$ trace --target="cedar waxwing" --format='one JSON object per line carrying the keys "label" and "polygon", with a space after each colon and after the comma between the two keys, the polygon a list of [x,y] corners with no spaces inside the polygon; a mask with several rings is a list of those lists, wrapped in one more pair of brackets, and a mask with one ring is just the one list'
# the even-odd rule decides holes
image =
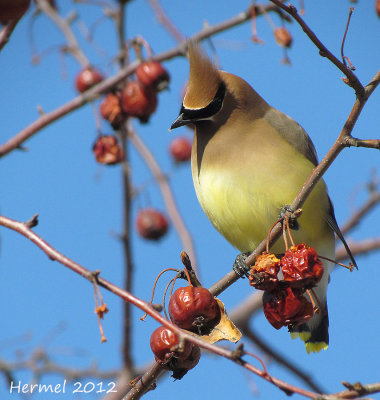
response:
{"label": "cedar waxwing", "polygon": [[[191,160],[192,175],[197,197],[206,215],[217,230],[234,246],[242,252],[252,252],[267,237],[269,229],[278,218],[283,206],[291,204],[318,161],[313,143],[302,127],[291,118],[270,106],[247,82],[235,75],[219,70],[195,44],[191,43],[189,47],[190,75],[187,89],[180,112],[171,129],[192,123],[195,127]],[[336,222],[331,201],[328,196],[325,183],[320,179],[303,206],[301,216],[297,221],[298,229],[291,232],[296,244],[303,242],[314,248],[319,255],[335,259],[335,242],[334,231],[341,238],[350,256],[351,255]],[[326,295],[329,273],[332,263],[323,260],[324,273],[321,280],[313,290],[321,310],[306,322],[290,329],[292,337],[300,337],[305,343],[307,352],[317,352],[328,347],[329,340]],[[285,250],[283,241],[279,239],[271,249],[273,253],[282,254]]]}

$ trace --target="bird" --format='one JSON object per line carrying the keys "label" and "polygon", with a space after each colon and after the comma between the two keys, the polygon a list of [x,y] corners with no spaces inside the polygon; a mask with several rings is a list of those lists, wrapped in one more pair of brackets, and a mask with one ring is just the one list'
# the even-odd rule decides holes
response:
{"label": "bird", "polygon": [[[196,194],[203,211],[216,229],[236,248],[243,253],[252,252],[267,237],[269,229],[278,218],[282,209],[291,203],[318,162],[317,154],[312,141],[304,129],[293,119],[270,105],[243,79],[233,74],[218,69],[197,43],[191,42],[187,45],[190,68],[188,83],[179,114],[171,126],[170,130],[189,124],[194,127],[191,160],[191,171]],[[295,243],[306,243],[314,248],[318,254],[333,260],[335,256],[335,233],[342,241],[355,266],[357,266],[337,224],[332,203],[327,192],[326,184],[320,179],[303,205],[302,214],[296,221],[297,228],[291,232]],[[323,277],[313,290],[321,310],[306,322],[290,328],[291,337],[303,340],[308,354],[327,349],[329,342],[329,324],[326,295],[332,262],[323,260]],[[271,250],[277,254],[284,254],[284,244],[279,239]]]}

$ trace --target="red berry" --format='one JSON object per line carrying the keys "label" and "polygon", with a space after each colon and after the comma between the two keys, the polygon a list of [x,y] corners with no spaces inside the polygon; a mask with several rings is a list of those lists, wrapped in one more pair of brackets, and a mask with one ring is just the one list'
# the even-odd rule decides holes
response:
{"label": "red berry", "polygon": [[257,257],[255,264],[251,267],[249,279],[250,285],[260,290],[264,290],[271,291],[277,289],[279,286],[278,274],[280,270],[280,260],[273,254],[265,252]]}
{"label": "red berry", "polygon": [[202,333],[206,330],[214,327],[220,316],[220,311],[216,300],[206,288],[200,287],[187,286],[177,289],[170,298],[169,305],[169,313],[171,321],[181,328],[199,333]]}
{"label": "red berry", "polygon": [[124,159],[124,153],[122,149],[115,136],[111,135],[100,135],[96,141],[93,146],[93,152],[96,158],[97,162],[104,164],[111,165],[119,163]]}
{"label": "red berry", "polygon": [[141,84],[145,86],[153,89],[156,91],[161,91],[167,88],[170,80],[170,76],[162,64],[156,61],[145,61],[140,64],[136,70],[136,74],[137,78]]}
{"label": "red berry", "polygon": [[313,316],[313,307],[311,303],[307,301],[303,294],[302,290],[286,287],[285,289],[272,292],[264,291],[263,302],[263,309],[265,316],[267,319],[275,329],[279,329],[283,326],[288,326],[297,325],[304,322]]}
{"label": "red berry", "polygon": [[150,345],[153,352],[157,361],[161,362],[165,362],[169,361],[173,357],[183,359],[187,359],[190,355],[192,351],[192,346],[191,342],[185,341],[182,349],[178,348],[180,342],[178,336],[171,330],[163,326],[161,326],[154,331],[151,336],[150,341]]}
{"label": "red berry", "polygon": [[147,208],[140,211],[137,217],[136,225],[138,232],[143,238],[153,240],[157,240],[164,236],[168,229],[168,222],[165,216],[161,213],[151,208]]}
{"label": "red berry", "polygon": [[84,92],[93,86],[99,83],[103,80],[103,77],[101,73],[97,70],[90,66],[80,71],[76,78],[76,87],[79,92]]}
{"label": "red berry", "polygon": [[114,128],[118,128],[125,118],[121,109],[120,98],[119,94],[109,93],[104,99],[99,108],[101,115],[106,121],[107,119]]}
{"label": "red berry", "polygon": [[276,41],[280,46],[289,48],[291,46],[293,39],[289,31],[284,27],[279,27],[274,30],[274,34]]}
{"label": "red berry", "polygon": [[185,137],[178,137],[171,141],[170,147],[169,149],[172,156],[176,162],[184,162],[188,161],[191,157],[191,153],[192,145],[190,141]]}
{"label": "red berry", "polygon": [[292,286],[305,288],[315,286],[321,279],[324,271],[322,263],[318,258],[316,251],[312,247],[308,247],[305,243],[301,243],[300,245],[294,246],[287,250],[281,260],[281,266],[285,282],[291,282]]}
{"label": "red berry", "polygon": [[0,0],[0,23],[5,24],[12,20],[17,20],[21,18],[28,9],[30,4],[30,0]]}
{"label": "red berry", "polygon": [[130,116],[139,118],[141,122],[147,122],[150,116],[155,110],[157,106],[157,95],[152,89],[143,87],[141,84],[136,81],[130,81],[125,87],[122,93],[122,109]]}
{"label": "red berry", "polygon": [[380,17],[380,0],[376,0],[375,7],[376,11],[378,16]]}

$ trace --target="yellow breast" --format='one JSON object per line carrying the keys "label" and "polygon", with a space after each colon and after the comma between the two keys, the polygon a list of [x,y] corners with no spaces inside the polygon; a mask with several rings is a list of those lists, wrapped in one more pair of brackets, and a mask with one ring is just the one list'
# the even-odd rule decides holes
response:
{"label": "yellow breast", "polygon": [[[304,157],[282,138],[262,119],[257,119],[249,125],[249,129],[230,136],[225,128],[219,129],[218,133],[206,138],[203,126],[198,127],[194,139],[192,157],[192,174],[197,197],[205,213],[217,230],[234,246],[243,252],[253,251],[262,240],[266,238],[270,226],[276,221],[283,206],[292,202],[313,168],[312,163]],[[292,232],[296,242],[318,243],[320,237],[325,234],[332,235],[327,225],[325,216],[328,209],[328,203],[325,185],[321,180],[309,197],[303,208],[303,213],[299,221],[301,230]],[[284,247],[278,244],[274,251],[282,252]],[[262,139],[265,131],[265,140]]]}

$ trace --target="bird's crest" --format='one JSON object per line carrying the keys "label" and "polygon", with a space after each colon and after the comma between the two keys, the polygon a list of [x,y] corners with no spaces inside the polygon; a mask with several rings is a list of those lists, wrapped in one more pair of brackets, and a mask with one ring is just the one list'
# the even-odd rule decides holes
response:
{"label": "bird's crest", "polygon": [[198,109],[206,107],[214,98],[221,82],[221,78],[217,68],[213,63],[202,51],[199,45],[190,42],[188,50],[190,66],[190,72],[187,90],[183,102],[184,107],[191,109]]}

